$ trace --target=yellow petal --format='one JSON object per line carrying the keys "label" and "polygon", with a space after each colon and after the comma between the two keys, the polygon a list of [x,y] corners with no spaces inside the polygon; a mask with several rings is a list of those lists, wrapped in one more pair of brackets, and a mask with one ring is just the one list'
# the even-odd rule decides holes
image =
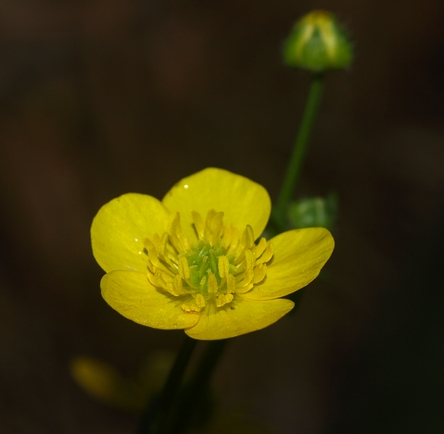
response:
{"label": "yellow petal", "polygon": [[242,295],[246,298],[258,300],[269,300],[285,296],[307,285],[318,276],[319,272],[331,255],[334,247],[334,240],[329,231],[323,228],[309,228],[289,231],[281,234],[270,240],[274,247],[274,255],[272,261],[268,264],[266,277],[263,282],[257,285],[249,292]]}
{"label": "yellow petal", "polygon": [[99,210],[92,223],[91,234],[93,254],[100,266],[106,271],[129,269],[144,272],[147,266],[148,258],[143,252],[144,248],[143,242],[145,238],[152,238],[154,233],[160,234],[165,230],[168,217],[168,212],[159,200],[147,195],[129,193],[112,200]]}
{"label": "yellow petal", "polygon": [[234,224],[241,234],[247,225],[252,226],[256,239],[260,236],[268,221],[271,209],[271,202],[268,194],[264,187],[242,176],[218,168],[208,168],[179,181],[167,194],[161,201],[171,213],[177,211],[181,213],[181,225],[186,235],[192,240],[196,240],[196,235],[192,225],[193,221],[192,216],[193,211],[199,212],[204,220],[211,209],[224,213],[224,225]]}
{"label": "yellow petal", "polygon": [[292,301],[285,299],[281,299],[265,301],[248,300],[238,295],[233,303],[224,307],[216,309],[213,305],[201,312],[200,320],[195,326],[185,330],[186,334],[195,339],[204,340],[215,340],[229,338],[255,331],[266,327],[277,321],[292,309],[294,305]]}
{"label": "yellow petal", "polygon": [[149,283],[146,274],[130,271],[114,271],[105,275],[101,281],[102,296],[109,305],[123,316],[137,323],[154,328],[167,330],[172,329],[182,329],[190,327],[196,324],[199,319],[199,314],[193,313],[185,313],[181,307],[183,300],[160,291]]}

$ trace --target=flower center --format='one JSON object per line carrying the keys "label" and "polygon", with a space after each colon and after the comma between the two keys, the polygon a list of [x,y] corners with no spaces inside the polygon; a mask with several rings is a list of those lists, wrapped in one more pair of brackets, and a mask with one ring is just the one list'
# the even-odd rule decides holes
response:
{"label": "flower center", "polygon": [[272,245],[263,238],[255,245],[252,227],[248,225],[241,236],[233,225],[223,226],[223,213],[209,210],[205,222],[199,213],[191,212],[198,241],[192,244],[182,232],[180,224],[180,214],[176,212],[170,216],[166,232],[161,235],[155,234],[152,240],[146,239],[144,243],[148,257],[148,281],[158,288],[181,300],[184,312],[199,312],[206,306],[212,303],[218,308],[225,306],[234,307],[236,294],[244,294],[263,281],[266,275],[267,265],[273,255]]}

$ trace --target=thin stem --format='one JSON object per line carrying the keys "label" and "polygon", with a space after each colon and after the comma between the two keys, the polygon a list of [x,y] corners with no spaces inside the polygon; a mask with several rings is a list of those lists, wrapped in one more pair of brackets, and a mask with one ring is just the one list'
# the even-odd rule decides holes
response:
{"label": "thin stem", "polygon": [[198,341],[185,335],[185,339],[177,355],[173,366],[170,372],[160,396],[152,402],[143,415],[141,421],[137,434],[156,434],[161,432],[160,429],[164,425],[172,406],[173,402],[177,395],[182,384],[183,377],[189,362]]}
{"label": "thin stem", "polygon": [[222,355],[228,340],[228,339],[223,340],[211,341],[205,352],[202,356],[193,376],[190,381],[186,386],[176,408],[176,411],[168,428],[163,432],[166,434],[181,434],[190,424],[190,419],[195,416],[196,410],[203,407],[202,399],[206,397],[205,393],[208,389],[210,379]]}
{"label": "thin stem", "polygon": [[298,134],[295,141],[292,154],[286,173],[282,187],[275,206],[274,215],[277,225],[281,227],[285,217],[286,209],[290,201],[300,175],[300,171],[305,155],[309,138],[318,109],[324,84],[324,74],[316,74],[312,75],[308,97]]}

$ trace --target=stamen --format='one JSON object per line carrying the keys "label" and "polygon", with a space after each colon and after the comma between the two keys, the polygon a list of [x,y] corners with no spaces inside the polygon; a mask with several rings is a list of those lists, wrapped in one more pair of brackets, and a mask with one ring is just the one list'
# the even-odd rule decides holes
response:
{"label": "stamen", "polygon": [[227,292],[230,293],[235,293],[236,291],[236,279],[234,275],[230,274],[227,277]]}
{"label": "stamen", "polygon": [[192,216],[194,224],[195,229],[199,240],[202,240],[204,237],[205,227],[204,222],[200,214],[194,211],[192,211]]}
{"label": "stamen", "polygon": [[221,307],[228,303],[230,303],[233,299],[234,298],[232,294],[219,294],[219,295],[216,301],[216,305],[217,307]]}
{"label": "stamen", "polygon": [[149,282],[154,286],[158,286],[157,280],[155,276],[155,275],[150,272],[148,272],[147,275]]}
{"label": "stamen", "polygon": [[224,214],[223,212],[219,212],[213,215],[213,217],[209,223],[211,234],[211,238],[213,238],[209,241],[214,245],[221,238],[223,227],[222,223]]}
{"label": "stamen", "polygon": [[232,240],[232,234],[233,232],[232,227],[226,226],[224,226],[223,234],[222,237],[222,241],[223,245],[225,245],[227,249],[229,248]]}
{"label": "stamen", "polygon": [[198,306],[194,299],[193,301],[192,301],[189,303],[183,303],[181,307],[184,312],[191,313],[199,313],[202,309],[202,307]]}
{"label": "stamen", "polygon": [[175,277],[174,286],[175,291],[177,294],[178,295],[182,295],[189,294],[189,290],[188,292],[183,286],[183,281],[181,276],[180,275],[176,275]]}
{"label": "stamen", "polygon": [[167,282],[164,278],[164,274],[159,270],[156,270],[154,277],[157,284],[155,285],[167,290],[168,290],[167,286]]}
{"label": "stamen", "polygon": [[156,251],[155,245],[149,239],[145,239],[144,242],[145,247],[147,250],[150,263],[154,264],[155,266],[159,268],[162,266],[159,260],[158,255]]}
{"label": "stamen", "polygon": [[252,286],[252,281],[254,274],[252,269],[248,268],[243,275],[243,279],[242,280],[237,282],[236,288],[236,292],[238,292],[242,293],[246,292],[246,288],[249,287],[248,291]]}
{"label": "stamen", "polygon": [[209,272],[208,275],[208,294],[216,294],[218,291],[218,285],[216,277],[213,273]]}
{"label": "stamen", "polygon": [[266,239],[262,237],[259,242],[257,246],[253,249],[256,251],[256,258],[258,258],[262,255],[264,251],[267,247],[267,243]]}
{"label": "stamen", "polygon": [[170,216],[167,228],[167,231],[169,235],[169,240],[172,245],[178,253],[183,253],[189,249],[189,243],[187,238],[183,234],[180,225],[180,215],[177,211]]}
{"label": "stamen", "polygon": [[261,264],[257,266],[254,269],[253,283],[255,284],[259,283],[264,279],[266,274],[267,268],[266,264]]}
{"label": "stamen", "polygon": [[159,246],[159,253],[164,256],[167,249],[168,241],[169,237],[167,232],[165,232],[160,239]]}
{"label": "stamen", "polygon": [[188,262],[184,256],[181,256],[179,259],[178,267],[179,275],[186,281],[190,279],[190,269],[188,263]]}
{"label": "stamen", "polygon": [[231,254],[237,250],[239,243],[239,233],[237,229],[232,225],[230,228],[230,233],[231,231],[230,238],[230,242],[229,244],[227,253],[230,254]]}
{"label": "stamen", "polygon": [[272,257],[274,252],[273,251],[273,245],[272,243],[268,243],[266,250],[263,253],[260,257],[260,258],[256,260],[256,264],[259,264],[269,262]]}
{"label": "stamen", "polygon": [[254,245],[254,236],[253,231],[250,225],[247,225],[244,231],[241,239],[240,242],[239,248],[243,250],[252,248]]}
{"label": "stamen", "polygon": [[205,307],[206,304],[204,296],[200,293],[196,293],[198,294],[195,294],[195,299],[197,306],[199,306],[201,308]]}
{"label": "stamen", "polygon": [[211,209],[207,214],[207,216],[205,222],[205,237],[212,245],[212,240],[213,242],[211,223],[214,217],[217,213],[214,209]]}
{"label": "stamen", "polygon": [[246,269],[252,269],[254,264],[254,256],[251,250],[245,250],[244,255],[245,253],[245,265]]}
{"label": "stamen", "polygon": [[229,276],[230,266],[227,256],[222,255],[224,256],[219,256],[218,261],[218,266],[219,276],[222,278],[227,278],[225,277]]}

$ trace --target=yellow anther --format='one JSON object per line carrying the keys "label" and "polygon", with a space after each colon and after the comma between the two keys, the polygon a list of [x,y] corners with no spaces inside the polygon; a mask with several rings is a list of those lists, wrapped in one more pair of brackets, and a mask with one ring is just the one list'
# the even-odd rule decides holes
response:
{"label": "yellow anther", "polygon": [[242,280],[237,283],[236,293],[237,292],[241,292],[241,293],[245,292],[245,288],[249,286],[252,282],[252,281],[254,274],[252,269],[248,268],[243,274],[242,276]]}
{"label": "yellow anther", "polygon": [[265,263],[269,261],[273,256],[273,245],[272,243],[268,243],[266,250],[263,253],[256,261],[256,264]]}
{"label": "yellow anther", "polygon": [[160,270],[155,270],[154,278],[157,286],[167,290],[167,281],[164,279],[163,274]]}
{"label": "yellow anther", "polygon": [[170,235],[176,235],[176,230],[178,226],[180,223],[180,215],[178,212],[174,212],[168,217],[167,228],[166,232]]}
{"label": "yellow anther", "polygon": [[205,224],[205,232],[204,237],[209,241],[212,246],[222,237],[223,233],[223,218],[224,212],[218,212],[213,209],[207,213]]}
{"label": "yellow anther", "polygon": [[167,227],[167,231],[169,235],[169,240],[171,244],[175,249],[177,253],[183,253],[188,250],[190,246],[187,238],[183,235],[180,224],[180,213],[176,212],[170,215]]}
{"label": "yellow anther", "polygon": [[239,287],[236,288],[236,293],[239,294],[244,294],[248,292],[252,289],[254,285],[252,281],[247,285],[242,287],[237,286]]}
{"label": "yellow anther", "polygon": [[197,306],[201,308],[205,307],[206,303],[204,296],[200,293],[196,293],[195,296],[195,301]]}
{"label": "yellow anther", "polygon": [[158,250],[161,255],[165,255],[166,249],[167,249],[168,241],[169,238],[168,233],[164,232],[162,236],[160,237],[159,246],[159,250]]}
{"label": "yellow anther", "polygon": [[240,243],[239,247],[242,249],[249,249],[253,247],[254,245],[254,234],[251,226],[247,225],[243,233]]}
{"label": "yellow anther", "polygon": [[186,281],[190,279],[190,270],[187,259],[183,256],[181,256],[180,258],[179,256],[178,267],[179,275]]}
{"label": "yellow anther", "polygon": [[218,283],[216,278],[214,274],[210,272],[208,274],[208,282],[207,286],[208,290],[208,294],[213,294],[217,293],[218,289]]}
{"label": "yellow anther", "polygon": [[228,249],[227,253],[229,254],[235,251],[236,251],[237,248],[239,244],[239,233],[235,226],[231,225],[229,228],[230,232],[230,242],[225,244],[226,245]]}
{"label": "yellow anther", "polygon": [[181,307],[184,312],[191,313],[198,313],[200,312],[202,308],[197,305],[193,299],[193,301],[189,303],[183,303]]}
{"label": "yellow anther", "polygon": [[169,236],[169,241],[170,243],[178,253],[182,252],[182,251],[179,240],[177,236],[178,227],[180,224],[180,215],[177,211],[169,216],[167,227],[167,232]]}
{"label": "yellow anther", "polygon": [[221,238],[223,231],[223,219],[224,213],[222,212],[217,212],[211,220],[210,224],[211,236],[211,241],[213,245]]}
{"label": "yellow anther", "polygon": [[207,239],[207,240],[211,242],[211,240],[210,239],[212,234],[211,223],[214,217],[217,213],[218,212],[213,209],[209,210],[211,211],[208,211],[205,222],[205,236]]}
{"label": "yellow anther", "polygon": [[149,259],[151,263],[155,265],[157,267],[162,267],[158,257],[154,243],[150,240],[149,239],[145,239],[144,241],[144,245],[147,250]]}
{"label": "yellow anther", "polygon": [[190,293],[183,287],[183,281],[181,276],[180,275],[176,275],[174,281],[174,289],[176,293],[176,294],[173,295],[185,295]]}
{"label": "yellow anther", "polygon": [[152,238],[152,240],[146,239],[145,238],[144,243],[145,247],[146,247],[148,243],[154,245],[157,256],[160,252],[160,238],[158,234],[154,234]]}
{"label": "yellow anther", "polygon": [[227,279],[227,292],[230,293],[235,293],[236,291],[236,279],[233,274],[228,274]]}
{"label": "yellow anther", "polygon": [[216,305],[217,307],[221,307],[228,303],[230,303],[233,299],[234,298],[232,294],[219,294],[219,295],[216,300]]}
{"label": "yellow anther", "polygon": [[205,227],[205,225],[201,215],[198,213],[194,211],[192,211],[192,216],[196,232],[199,240],[200,240],[204,239]]}
{"label": "yellow anther", "polygon": [[253,268],[254,262],[255,259],[253,253],[250,251],[252,250],[245,250],[245,266],[247,270]]}
{"label": "yellow anther", "polygon": [[170,294],[175,296],[179,296],[180,294],[177,290],[177,289],[174,284],[174,281],[169,281],[167,282],[166,283],[166,289]]}
{"label": "yellow anther", "polygon": [[267,268],[266,264],[259,264],[261,265],[257,265],[254,269],[253,283],[256,284],[260,282],[264,279],[266,274]]}
{"label": "yellow anther", "polygon": [[149,281],[153,286],[157,286],[158,285],[157,280],[155,276],[151,271],[151,270],[147,273],[147,277]]}
{"label": "yellow anther", "polygon": [[267,247],[267,243],[266,239],[262,237],[257,245],[254,250],[255,250],[256,254],[256,258],[259,258],[263,253]]}
{"label": "yellow anther", "polygon": [[229,274],[230,265],[229,262],[228,258],[224,255],[218,257],[218,270],[220,278],[224,278],[228,276]]}
{"label": "yellow anther", "polygon": [[222,241],[224,245],[225,245],[227,249],[229,248],[232,240],[232,236],[233,230],[232,232],[232,227],[226,226],[224,226],[223,230]]}

